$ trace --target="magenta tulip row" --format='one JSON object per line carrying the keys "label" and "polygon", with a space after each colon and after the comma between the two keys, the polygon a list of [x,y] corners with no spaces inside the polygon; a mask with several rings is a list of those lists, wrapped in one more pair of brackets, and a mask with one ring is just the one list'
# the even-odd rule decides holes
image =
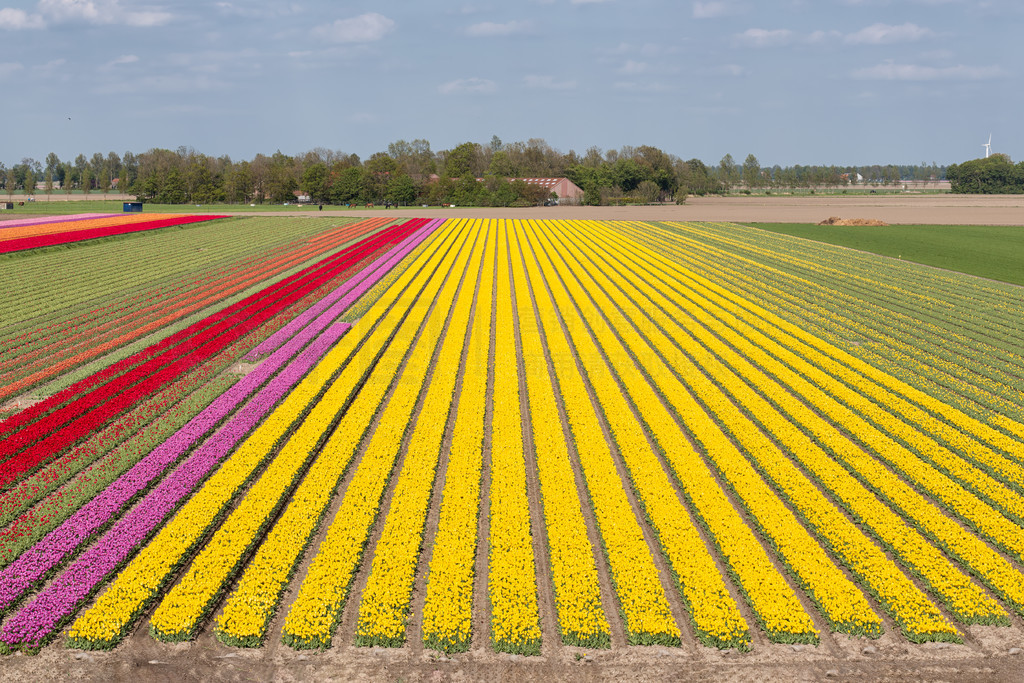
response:
{"label": "magenta tulip row", "polygon": [[234,447],[312,367],[350,326],[346,324],[330,324],[424,239],[443,221],[431,221],[353,278],[359,283],[354,288],[345,283],[327,297],[335,303],[327,308],[317,305],[318,314],[308,326],[277,349],[269,358],[94,499],[0,573],[0,612],[7,609],[114,517],[207,432],[215,426],[312,338],[310,346],[197,450],[43,591],[7,622],[0,631],[0,640],[9,645],[40,643],[73,613],[76,607],[148,537]]}
{"label": "magenta tulip row", "polygon": [[[440,223],[443,219],[434,219],[409,236],[387,253],[380,257],[326,297],[312,306],[254,348],[245,356],[246,360],[254,360],[275,350],[290,337],[329,307],[348,294],[366,278],[377,281],[421,243]],[[351,302],[359,298],[350,296]]]}
{"label": "magenta tulip row", "polygon": [[[210,438],[191,454],[188,459],[155,487],[105,534],[19,612],[4,624],[0,639],[9,646],[20,644],[41,644],[110,573],[114,571],[231,451],[339,339],[350,326],[346,322],[331,326]],[[0,583],[7,599],[8,583],[30,587],[59,558],[63,558],[89,536],[87,530],[101,527],[153,479],[144,476],[128,477],[145,462],[155,471],[160,463],[147,457],[84,508],[91,508],[88,515],[76,514],[4,570]],[[198,436],[184,428],[166,441],[176,448],[195,440]],[[292,353],[307,340],[298,337],[280,350],[282,354]]]}

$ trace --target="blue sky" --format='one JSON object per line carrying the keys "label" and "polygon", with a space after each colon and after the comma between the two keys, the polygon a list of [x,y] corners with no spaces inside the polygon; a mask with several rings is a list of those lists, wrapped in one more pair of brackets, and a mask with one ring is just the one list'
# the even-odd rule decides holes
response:
{"label": "blue sky", "polygon": [[957,162],[985,155],[982,145],[992,133],[993,150],[1024,158],[1021,36],[1024,3],[1008,0],[707,0],[522,0],[453,2],[398,0],[356,2],[243,0],[150,4],[125,0],[0,0],[0,160],[9,164],[55,151],[62,159],[85,153],[191,146],[204,153],[242,159],[279,150],[292,155],[320,146],[366,157],[398,139],[426,138],[437,151],[468,141],[488,143],[494,134],[506,142],[539,137],[561,151],[649,144],[679,156],[715,163],[728,151],[740,162],[752,152],[763,165]]}

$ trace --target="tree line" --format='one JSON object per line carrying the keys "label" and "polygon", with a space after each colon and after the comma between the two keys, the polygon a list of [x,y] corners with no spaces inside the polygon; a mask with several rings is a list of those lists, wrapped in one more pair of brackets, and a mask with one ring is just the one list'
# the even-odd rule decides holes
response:
{"label": "tree line", "polygon": [[987,158],[982,158],[951,165],[947,170],[947,176],[951,184],[952,191],[958,193],[1001,194],[1013,194],[1024,193],[1024,162],[1013,164],[1008,155],[997,153]]}
{"label": "tree line", "polygon": [[591,146],[584,154],[558,151],[541,139],[507,143],[494,136],[488,144],[466,142],[449,149],[434,152],[426,139],[399,140],[367,158],[321,147],[293,156],[277,152],[240,161],[206,155],[191,148],[155,149],[140,153],[78,155],[72,162],[48,153],[43,163],[28,157],[9,167],[0,162],[0,193],[124,192],[155,203],[285,203],[305,194],[314,203],[336,204],[373,203],[498,206],[531,206],[549,199],[549,190],[514,179],[537,177],[567,177],[583,189],[583,204],[618,204],[684,201],[687,196],[741,192],[767,192],[800,189],[838,189],[858,182],[889,186],[904,180],[935,180],[945,178],[946,168],[935,164],[854,166],[762,166],[752,153],[739,165],[729,153],[716,165],[708,165],[696,158],[687,160],[649,145],[606,150]]}

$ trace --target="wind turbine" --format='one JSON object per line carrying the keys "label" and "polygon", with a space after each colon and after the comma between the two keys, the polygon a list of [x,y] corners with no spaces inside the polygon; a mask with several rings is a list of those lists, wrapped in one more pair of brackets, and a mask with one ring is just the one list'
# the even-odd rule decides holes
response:
{"label": "wind turbine", "polygon": [[986,153],[985,158],[989,158],[991,151],[991,132],[989,138],[988,142],[983,144],[983,148],[984,146],[986,150]]}

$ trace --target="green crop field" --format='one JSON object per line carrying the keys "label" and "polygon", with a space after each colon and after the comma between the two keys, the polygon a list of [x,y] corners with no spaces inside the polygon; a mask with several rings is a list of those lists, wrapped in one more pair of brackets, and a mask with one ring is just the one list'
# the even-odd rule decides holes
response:
{"label": "green crop field", "polygon": [[946,225],[843,226],[781,223],[751,223],[755,227],[774,232],[813,240],[978,276],[1016,284],[1024,284],[1024,226]]}

